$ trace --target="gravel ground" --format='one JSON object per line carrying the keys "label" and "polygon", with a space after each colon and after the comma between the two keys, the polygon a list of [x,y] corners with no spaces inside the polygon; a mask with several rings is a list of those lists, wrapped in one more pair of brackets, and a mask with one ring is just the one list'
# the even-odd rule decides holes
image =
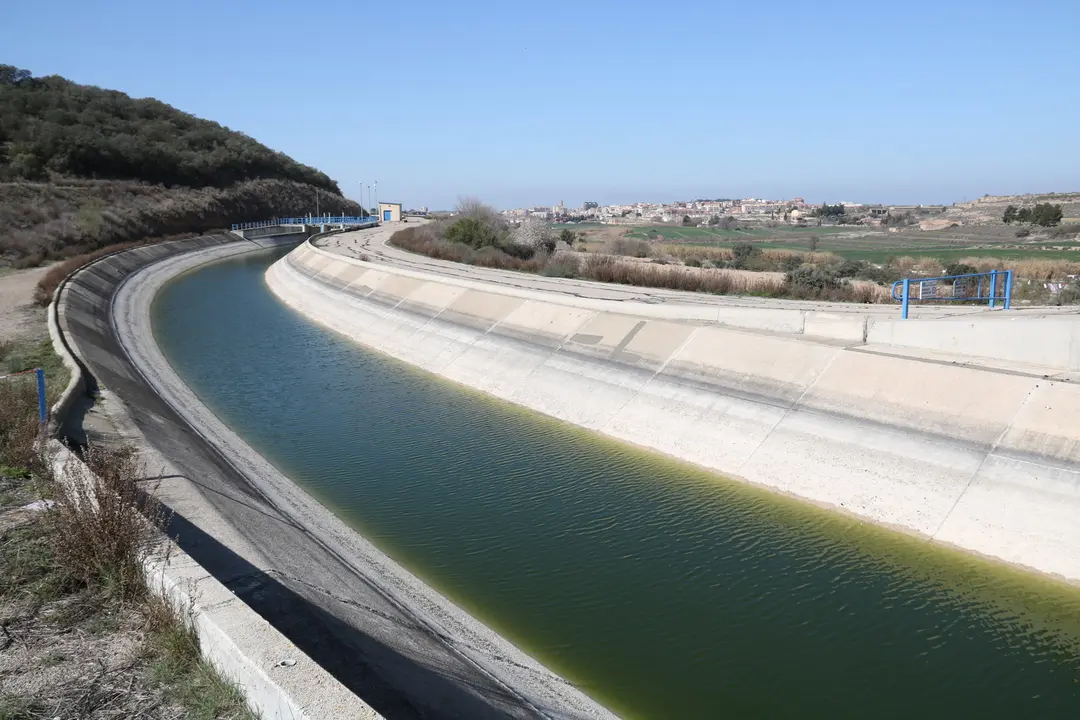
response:
{"label": "gravel ground", "polygon": [[0,340],[10,341],[39,340],[47,336],[47,327],[45,319],[45,308],[35,306],[32,301],[34,289],[38,281],[47,271],[48,266],[23,270],[3,272],[0,276]]}

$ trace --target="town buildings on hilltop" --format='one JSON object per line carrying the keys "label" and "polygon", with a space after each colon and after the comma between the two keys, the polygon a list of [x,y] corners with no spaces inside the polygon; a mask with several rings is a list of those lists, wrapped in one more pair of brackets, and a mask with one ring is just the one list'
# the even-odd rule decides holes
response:
{"label": "town buildings on hilltop", "polygon": [[[626,204],[601,205],[592,201],[586,201],[579,207],[568,207],[561,201],[555,206],[539,206],[504,210],[503,215],[512,221],[519,222],[530,218],[553,222],[589,221],[602,223],[635,225],[689,221],[693,224],[703,224],[713,219],[731,217],[741,222],[760,222],[777,221],[793,224],[802,224],[809,221],[820,206],[808,204],[801,196],[787,200],[775,200],[755,198],[733,199],[699,199],[666,203],[639,202]],[[911,210],[908,206],[869,205],[851,202],[838,202],[829,205],[840,205],[860,216],[866,224],[874,224],[888,215],[890,211]],[[946,206],[918,206],[919,214],[942,212]]]}

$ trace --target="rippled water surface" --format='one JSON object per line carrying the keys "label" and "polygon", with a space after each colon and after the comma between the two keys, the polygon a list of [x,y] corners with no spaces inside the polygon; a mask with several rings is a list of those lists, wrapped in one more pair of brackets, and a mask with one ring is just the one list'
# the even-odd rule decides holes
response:
{"label": "rippled water surface", "polygon": [[307,321],[275,300],[262,276],[274,255],[268,253],[198,269],[171,284],[154,304],[155,334],[173,365],[210,407],[280,468],[391,555],[552,668],[622,715],[644,718],[778,717],[1080,717],[1080,599],[1074,590],[759,491],[493,400],[369,352]]}

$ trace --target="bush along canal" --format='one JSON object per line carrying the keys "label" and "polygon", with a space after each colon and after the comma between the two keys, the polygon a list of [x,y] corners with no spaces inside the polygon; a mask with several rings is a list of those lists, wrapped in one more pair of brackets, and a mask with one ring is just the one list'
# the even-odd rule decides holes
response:
{"label": "bush along canal", "polygon": [[270,252],[212,264],[180,277],[161,292],[154,305],[154,334],[172,365],[204,402],[254,447],[347,522],[437,589],[613,710],[632,718],[908,716],[1019,717],[1080,717],[1080,591],[759,490],[479,395],[363,349],[309,322],[278,302],[265,287],[262,274],[280,254]]}

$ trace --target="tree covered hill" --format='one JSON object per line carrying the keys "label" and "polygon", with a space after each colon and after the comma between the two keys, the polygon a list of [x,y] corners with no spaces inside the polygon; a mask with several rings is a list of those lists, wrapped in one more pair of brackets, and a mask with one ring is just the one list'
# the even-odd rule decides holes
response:
{"label": "tree covered hill", "polygon": [[178,110],[155,99],[134,99],[123,93],[74,83],[59,76],[33,78],[29,72],[0,64],[0,180],[46,180],[52,176],[136,180],[169,186],[227,187],[243,180],[262,179],[294,180],[340,194],[338,186],[327,175],[267,147],[248,136]]}
{"label": "tree covered hill", "polygon": [[120,92],[78,84],[58,76],[34,78],[31,72],[0,63],[0,264],[30,265],[116,243],[181,232],[199,232],[226,227],[231,222],[261,219],[275,215],[300,215],[317,211],[358,214],[359,205],[341,196],[338,185],[324,173],[269,148],[246,135],[189,114],[154,99],[134,99]]}

